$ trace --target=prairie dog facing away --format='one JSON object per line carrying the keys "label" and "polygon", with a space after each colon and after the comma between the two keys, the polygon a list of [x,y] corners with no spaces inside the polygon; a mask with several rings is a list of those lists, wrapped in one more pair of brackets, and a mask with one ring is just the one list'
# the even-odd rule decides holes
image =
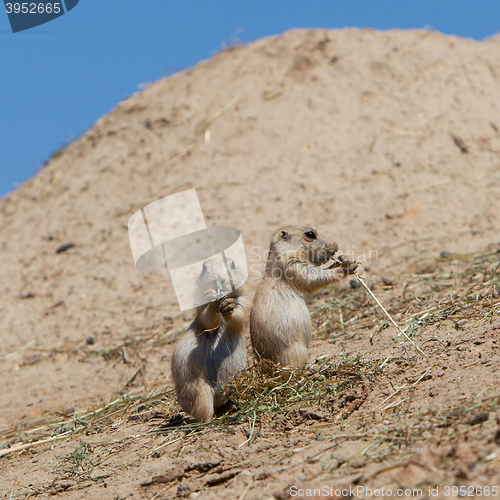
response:
{"label": "prairie dog facing away", "polygon": [[273,233],[264,276],[256,291],[250,315],[250,333],[253,350],[258,356],[286,366],[298,366],[308,361],[308,348],[310,341],[312,326],[310,315],[305,302],[305,295],[333,283],[354,272],[358,264],[350,261],[342,255],[326,268],[318,267],[329,261],[338,250],[338,245],[320,236],[312,227],[286,226]]}
{"label": "prairie dog facing away", "polygon": [[[196,307],[195,318],[175,348],[172,357],[172,374],[179,403],[183,410],[201,422],[208,422],[213,418],[215,410],[225,402],[223,394],[224,387],[235,374],[246,367],[246,350],[242,333],[247,309],[250,304],[245,285],[226,295],[221,296],[221,290],[225,289],[229,278],[226,266],[220,259],[211,259],[204,262],[202,270],[197,282],[198,293],[204,294],[210,302]],[[238,272],[232,259],[225,259],[232,275]]]}

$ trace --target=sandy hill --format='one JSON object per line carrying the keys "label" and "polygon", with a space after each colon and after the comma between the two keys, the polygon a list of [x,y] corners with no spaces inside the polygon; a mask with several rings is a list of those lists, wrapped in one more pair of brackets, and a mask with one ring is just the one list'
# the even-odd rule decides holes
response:
{"label": "sandy hill", "polygon": [[[80,411],[110,402],[131,387],[170,387],[169,358],[175,337],[191,315],[180,314],[169,277],[139,273],[133,265],[127,230],[128,217],[150,202],[195,186],[208,224],[234,226],[241,230],[248,254],[251,286],[258,282],[271,233],[283,224],[311,224],[334,239],[343,251],[363,262],[374,283],[383,273],[406,269],[422,258],[440,256],[440,252],[471,253],[500,242],[500,36],[479,42],[427,31],[387,31],[348,29],[338,31],[294,30],[244,46],[232,47],[193,68],[154,83],[123,102],[46,165],[40,173],[0,201],[0,361],[0,432],[49,418],[72,407]],[[40,457],[39,472],[28,472],[29,458],[11,454],[0,460],[0,484],[22,488],[54,479],[53,463]],[[153,339],[142,354],[131,342],[140,335]],[[244,498],[264,498],[271,490],[254,490],[253,485]],[[153,342],[166,332],[175,333],[158,345]],[[144,490],[130,477],[130,492]],[[72,242],[75,246],[57,254],[59,246]],[[314,353],[320,355],[327,344],[317,343]],[[98,499],[100,487],[95,480],[91,489]],[[470,386],[470,391],[480,392],[482,386]],[[129,474],[125,468],[114,477]]]}

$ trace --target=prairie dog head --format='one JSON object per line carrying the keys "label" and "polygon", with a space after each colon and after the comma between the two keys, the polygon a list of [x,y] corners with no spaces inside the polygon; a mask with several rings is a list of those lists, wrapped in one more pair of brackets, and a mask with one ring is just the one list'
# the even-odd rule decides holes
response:
{"label": "prairie dog head", "polygon": [[320,236],[317,231],[313,228],[305,226],[286,226],[277,230],[273,235],[271,240],[270,251],[266,268],[266,274],[277,268],[283,270],[290,262],[299,262],[310,263],[316,266],[322,265],[330,260],[338,250],[338,246],[335,242],[329,241]]}
{"label": "prairie dog head", "polygon": [[[235,280],[232,278],[237,276],[237,269],[234,261],[230,258],[223,259],[220,255],[204,261],[202,268],[201,273],[197,280],[198,292],[201,296],[211,295],[215,298],[219,299],[233,292]],[[213,291],[215,293],[209,293]]]}

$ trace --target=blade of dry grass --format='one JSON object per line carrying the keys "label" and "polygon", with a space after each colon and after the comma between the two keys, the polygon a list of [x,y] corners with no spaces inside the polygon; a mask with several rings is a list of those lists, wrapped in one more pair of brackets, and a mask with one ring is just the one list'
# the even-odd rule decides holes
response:
{"label": "blade of dry grass", "polygon": [[424,356],[427,356],[402,329],[398,325],[391,316],[382,305],[370,289],[366,283],[364,278],[355,273],[355,276],[358,281],[365,289],[372,299],[374,300],[390,321],[400,332],[418,351],[420,353]]}

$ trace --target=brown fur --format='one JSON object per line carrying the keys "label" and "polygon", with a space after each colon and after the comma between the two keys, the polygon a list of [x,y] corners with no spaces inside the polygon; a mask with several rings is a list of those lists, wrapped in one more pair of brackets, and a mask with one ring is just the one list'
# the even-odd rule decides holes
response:
{"label": "brown fur", "polygon": [[[358,265],[341,256],[327,268],[317,267],[328,262],[338,250],[337,244],[321,237],[311,227],[286,226],[276,231],[272,238],[265,273],[254,298],[250,316],[250,332],[253,349],[258,356],[283,365],[296,366],[308,362],[308,349],[312,328],[310,315],[305,302],[305,295],[337,281],[353,272]],[[312,232],[317,238],[308,237]]]}
{"label": "brown fur", "polygon": [[[246,367],[246,350],[242,333],[247,309],[250,304],[245,286],[221,298],[217,298],[217,291],[225,273],[218,270],[216,265],[208,269],[205,265],[199,280],[200,293],[205,293],[212,302],[199,306],[196,310],[195,318],[184,335],[177,344],[172,357],[172,373],[179,403],[183,410],[201,422],[207,422],[213,418],[215,410],[225,402],[223,395],[224,387],[235,374]],[[228,262],[234,271],[234,264],[229,258]]]}

